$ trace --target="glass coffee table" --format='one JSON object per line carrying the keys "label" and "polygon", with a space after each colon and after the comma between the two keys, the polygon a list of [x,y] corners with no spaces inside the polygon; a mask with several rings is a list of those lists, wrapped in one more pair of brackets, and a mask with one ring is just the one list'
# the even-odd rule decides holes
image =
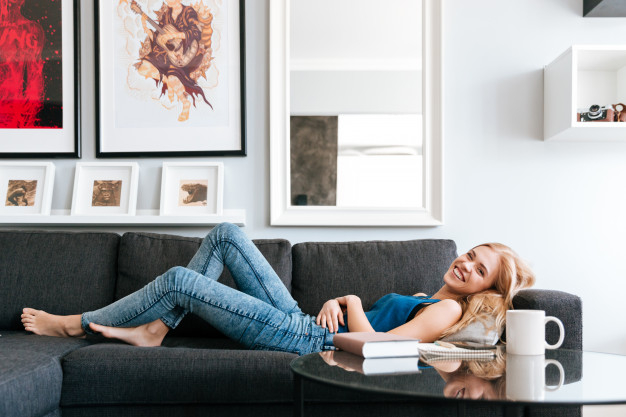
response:
{"label": "glass coffee table", "polygon": [[375,394],[387,394],[396,398],[419,400],[456,401],[458,415],[465,416],[465,405],[470,401],[482,401],[504,406],[509,415],[527,415],[533,406],[573,406],[611,404],[626,404],[626,385],[623,380],[626,375],[626,356],[613,354],[567,350],[563,349],[547,351],[545,356],[526,356],[506,354],[502,348],[494,360],[435,360],[425,363],[415,358],[406,358],[402,361],[383,362],[379,360],[368,360],[340,351],[316,353],[298,357],[292,361],[291,368],[294,375],[294,416],[304,416],[304,399],[303,380],[314,381],[326,385]]}

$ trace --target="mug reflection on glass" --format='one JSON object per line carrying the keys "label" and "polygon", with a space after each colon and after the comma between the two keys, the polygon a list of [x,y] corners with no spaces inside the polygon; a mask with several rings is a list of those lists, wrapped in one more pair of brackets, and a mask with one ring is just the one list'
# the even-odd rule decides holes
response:
{"label": "mug reflection on glass", "polygon": [[[559,361],[550,359],[546,360],[544,355],[521,355],[507,354],[506,375],[506,397],[513,400],[544,400],[546,391],[556,391],[563,385],[565,375],[563,367]],[[559,371],[559,383],[555,386],[546,386],[545,381],[545,370],[550,365],[556,366]]]}

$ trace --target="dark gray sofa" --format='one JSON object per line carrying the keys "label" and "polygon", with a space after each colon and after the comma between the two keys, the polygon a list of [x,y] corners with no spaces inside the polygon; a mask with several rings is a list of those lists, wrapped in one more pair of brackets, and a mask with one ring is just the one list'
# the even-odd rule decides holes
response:
{"label": "dark gray sofa", "polygon": [[[69,339],[38,336],[24,332],[20,320],[21,309],[27,306],[58,314],[74,314],[99,308],[139,288],[172,266],[186,265],[199,246],[201,239],[159,234],[129,232],[121,235],[105,232],[0,231],[0,416],[151,416],[292,415],[292,376],[288,365],[295,355],[283,352],[244,350],[197,317],[189,316],[165,338],[162,348],[140,348],[96,337]],[[432,293],[439,288],[443,274],[456,255],[455,242],[448,240],[420,240],[396,242],[304,243],[293,245],[282,239],[254,241],[306,313],[315,314],[326,299],[349,293],[360,294],[366,308],[385,293]],[[515,307],[541,309],[562,319],[567,329],[563,348],[582,349],[582,312],[580,298],[560,291],[525,290],[515,298]],[[306,386],[307,409],[312,416],[331,411],[335,415],[354,415],[354,402],[367,404],[358,410],[360,415],[389,414],[389,399],[310,384]],[[417,404],[395,401],[392,415],[456,415],[456,404],[428,401]],[[468,415],[503,416],[501,408],[483,403],[468,403]],[[533,410],[534,415],[580,415],[580,408]],[[225,271],[219,281],[234,286],[229,273]],[[549,339],[554,339],[553,329],[549,328]]]}

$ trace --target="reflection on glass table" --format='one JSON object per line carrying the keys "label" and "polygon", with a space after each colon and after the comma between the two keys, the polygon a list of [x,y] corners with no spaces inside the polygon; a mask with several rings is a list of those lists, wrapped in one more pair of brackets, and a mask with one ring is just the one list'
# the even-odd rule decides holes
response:
{"label": "reflection on glass table", "polygon": [[553,351],[546,351],[545,355],[527,356],[500,354],[490,361],[478,361],[440,360],[427,363],[414,359],[405,361],[404,368],[390,368],[387,374],[379,367],[375,374],[366,375],[363,366],[363,358],[338,351],[302,356],[292,362],[291,367],[298,380],[302,378],[334,386],[354,389],[359,391],[417,398],[478,400],[520,405],[571,405],[626,404],[626,390],[623,383],[623,377],[626,373],[626,356],[613,354],[558,349]]}

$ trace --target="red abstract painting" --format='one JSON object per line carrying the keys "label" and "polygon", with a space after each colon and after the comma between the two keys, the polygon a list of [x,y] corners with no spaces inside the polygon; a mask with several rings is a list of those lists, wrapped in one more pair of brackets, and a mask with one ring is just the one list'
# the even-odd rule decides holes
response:
{"label": "red abstract painting", "polygon": [[0,0],[0,129],[14,129],[51,128],[59,129],[63,127],[62,66],[62,0]]}

